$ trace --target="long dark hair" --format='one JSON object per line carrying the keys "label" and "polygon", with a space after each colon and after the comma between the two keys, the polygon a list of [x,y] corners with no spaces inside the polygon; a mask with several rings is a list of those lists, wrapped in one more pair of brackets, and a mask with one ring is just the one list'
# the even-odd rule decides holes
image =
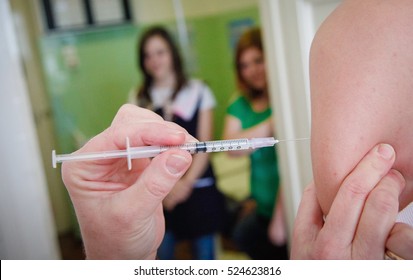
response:
{"label": "long dark hair", "polygon": [[261,36],[261,31],[259,27],[254,27],[243,33],[240,38],[238,42],[236,47],[235,60],[235,64],[237,79],[238,86],[242,93],[249,99],[253,99],[262,95],[265,91],[250,88],[243,78],[241,74],[241,67],[240,58],[244,51],[250,48],[254,47],[261,51],[264,56],[264,53]]}
{"label": "long dark hair", "polygon": [[169,48],[172,55],[173,67],[175,74],[176,80],[176,84],[172,96],[173,101],[179,91],[187,82],[187,78],[183,68],[182,60],[180,54],[176,45],[172,37],[165,28],[159,26],[155,26],[150,28],[144,32],[137,44],[137,51],[139,55],[138,59],[137,64],[143,74],[144,79],[142,84],[137,93],[137,99],[141,102],[144,107],[152,103],[149,91],[151,86],[153,82],[153,78],[146,70],[144,65],[145,59],[145,46],[148,40],[154,36],[158,36],[162,38],[167,44]]}

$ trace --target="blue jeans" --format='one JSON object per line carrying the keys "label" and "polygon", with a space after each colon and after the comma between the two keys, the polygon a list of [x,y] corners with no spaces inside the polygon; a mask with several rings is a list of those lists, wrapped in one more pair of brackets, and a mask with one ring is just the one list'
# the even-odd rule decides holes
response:
{"label": "blue jeans", "polygon": [[[215,259],[215,249],[214,234],[210,234],[208,235],[204,235],[197,238],[192,239],[191,242],[192,248],[193,258],[197,260],[211,260]],[[161,244],[158,250],[158,258],[162,260],[170,260],[175,259],[174,254],[176,242],[175,237],[173,233],[169,231],[167,231]]]}

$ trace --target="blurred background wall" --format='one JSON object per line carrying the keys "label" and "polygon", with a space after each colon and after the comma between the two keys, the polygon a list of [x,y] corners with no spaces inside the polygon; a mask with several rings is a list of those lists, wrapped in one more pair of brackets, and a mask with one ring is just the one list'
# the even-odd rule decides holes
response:
{"label": "blurred background wall", "polygon": [[[146,27],[156,24],[165,25],[174,34],[182,49],[189,74],[208,83],[218,102],[214,117],[214,135],[217,140],[221,137],[225,109],[236,90],[233,62],[233,47],[240,33],[246,28],[259,25],[263,27],[272,100],[277,125],[277,137],[284,139],[309,136],[310,121],[308,75],[308,53],[312,38],[320,23],[339,4],[339,0],[87,0],[1,0],[0,35],[4,42],[3,47],[15,46],[1,53],[1,70],[2,100],[2,135],[5,140],[2,151],[13,152],[9,143],[20,143],[9,135],[9,128],[15,126],[26,136],[18,138],[34,150],[33,159],[27,159],[24,165],[11,153],[1,159],[4,174],[13,175],[9,170],[27,168],[33,177],[18,173],[0,185],[9,192],[3,192],[0,204],[3,204],[0,228],[0,257],[5,258],[33,259],[38,258],[61,258],[61,237],[73,233],[80,239],[76,220],[58,169],[51,168],[51,150],[56,149],[58,153],[70,153],[108,126],[119,107],[126,102],[129,91],[141,81],[136,64],[136,45],[138,37]],[[303,188],[312,178],[308,143],[291,143],[279,147],[282,178],[285,187],[288,222],[291,229]],[[248,159],[229,160],[223,153],[212,157],[217,169],[219,184],[227,195],[236,200],[240,200],[248,196]],[[93,25],[89,14],[79,13],[86,2],[97,9]],[[19,96],[27,105],[15,107],[13,96]],[[36,252],[36,243],[48,242],[43,253]],[[11,122],[23,115],[27,118],[26,125]],[[19,232],[33,233],[32,245],[29,235],[13,234]],[[55,14],[54,23],[47,18],[50,13]],[[45,9],[48,5],[54,7],[53,11]],[[127,5],[128,13],[122,10]]]}

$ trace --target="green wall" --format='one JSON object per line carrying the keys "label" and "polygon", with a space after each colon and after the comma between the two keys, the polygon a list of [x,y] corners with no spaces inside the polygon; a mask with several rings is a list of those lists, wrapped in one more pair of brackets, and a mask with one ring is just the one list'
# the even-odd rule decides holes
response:
{"label": "green wall", "polygon": [[229,27],[231,23],[241,20],[250,20],[256,26],[260,22],[257,9],[251,9],[235,12],[189,21],[189,26],[193,26],[196,33],[195,49],[198,59],[199,71],[192,74],[206,81],[214,93],[217,101],[217,106],[214,113],[214,135],[216,139],[220,139],[222,133],[226,108],[231,98],[236,91],[236,85],[233,58],[234,56],[230,41],[231,36]]}
{"label": "green wall", "polygon": [[[124,102],[128,91],[136,79],[136,72],[133,59],[134,47],[134,40],[137,32],[134,27],[122,27],[94,32],[60,35],[45,37],[41,40],[42,59],[48,90],[52,104],[55,124],[61,152],[70,152],[77,148],[74,137],[80,133],[84,135],[86,139],[100,132],[108,126],[117,110]],[[66,46],[75,46],[79,60],[79,65],[75,68],[70,68],[65,65],[62,52]]]}

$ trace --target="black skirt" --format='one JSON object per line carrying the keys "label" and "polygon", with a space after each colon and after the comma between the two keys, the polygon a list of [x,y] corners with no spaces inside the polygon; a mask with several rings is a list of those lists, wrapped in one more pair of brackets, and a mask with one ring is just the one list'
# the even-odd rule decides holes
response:
{"label": "black skirt", "polygon": [[190,197],[184,202],[179,204],[171,211],[164,210],[166,226],[166,230],[171,230],[177,239],[190,239],[218,232],[222,230],[225,224],[227,215],[226,214],[225,199],[221,192],[214,186],[199,188],[194,188]]}

